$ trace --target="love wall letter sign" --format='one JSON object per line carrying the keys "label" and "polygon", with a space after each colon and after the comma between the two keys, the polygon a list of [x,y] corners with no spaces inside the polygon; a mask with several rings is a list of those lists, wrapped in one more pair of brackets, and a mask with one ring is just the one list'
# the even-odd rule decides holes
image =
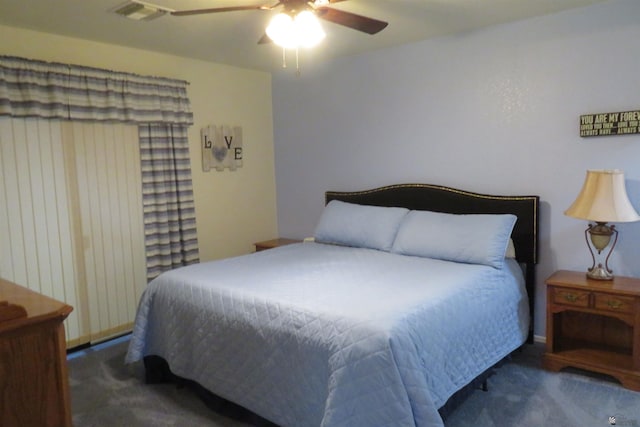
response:
{"label": "love wall letter sign", "polygon": [[210,125],[201,129],[202,151],[202,161],[203,171],[207,172],[214,167],[218,171],[222,171],[226,168],[233,171],[242,166],[243,155],[242,144],[242,128],[239,126],[232,126],[224,125],[220,126]]}

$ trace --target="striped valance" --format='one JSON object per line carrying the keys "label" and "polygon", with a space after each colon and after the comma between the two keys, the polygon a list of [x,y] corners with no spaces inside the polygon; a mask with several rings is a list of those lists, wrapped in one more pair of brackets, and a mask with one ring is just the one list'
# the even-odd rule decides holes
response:
{"label": "striped valance", "polygon": [[8,56],[0,56],[0,114],[15,117],[36,117],[54,119],[109,121],[132,123],[166,123],[189,125],[193,124],[193,117],[186,91],[187,82],[173,79],[145,76],[81,66],[40,61]]}

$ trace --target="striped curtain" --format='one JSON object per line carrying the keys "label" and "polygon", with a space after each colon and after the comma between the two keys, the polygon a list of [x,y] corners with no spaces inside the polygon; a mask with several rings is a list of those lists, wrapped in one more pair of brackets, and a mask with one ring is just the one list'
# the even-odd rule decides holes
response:
{"label": "striped curtain", "polygon": [[194,122],[186,89],[188,82],[166,78],[145,76],[74,65],[47,62],[0,55],[0,116],[107,122],[133,123],[138,125],[143,175],[143,192],[148,278],[153,278],[162,271],[199,261],[197,245],[194,206],[186,129]]}
{"label": "striped curtain", "polygon": [[164,271],[181,266],[199,262],[198,244],[197,240],[194,201],[191,180],[191,169],[186,126],[169,124],[150,124],[139,126],[139,137],[141,149],[142,178],[145,231],[147,254],[147,277],[149,281]]}

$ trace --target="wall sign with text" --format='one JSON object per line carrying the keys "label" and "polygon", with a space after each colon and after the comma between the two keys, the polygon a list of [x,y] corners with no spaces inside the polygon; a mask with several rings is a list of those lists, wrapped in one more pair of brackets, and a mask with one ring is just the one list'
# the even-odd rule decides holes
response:
{"label": "wall sign with text", "polygon": [[603,136],[635,134],[640,133],[640,110],[610,113],[589,114],[580,116],[580,137]]}
{"label": "wall sign with text", "polygon": [[201,129],[202,159],[203,172],[207,172],[214,167],[218,171],[222,171],[226,168],[233,171],[242,166],[243,155],[242,144],[242,128],[239,126],[232,126],[224,125],[220,126],[210,125]]}

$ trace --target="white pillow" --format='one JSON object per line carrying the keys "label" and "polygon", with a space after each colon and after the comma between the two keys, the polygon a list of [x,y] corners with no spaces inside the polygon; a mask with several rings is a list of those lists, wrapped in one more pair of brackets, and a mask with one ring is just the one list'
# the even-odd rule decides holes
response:
{"label": "white pillow", "polygon": [[401,222],[409,210],[404,208],[371,206],[348,203],[332,199],[325,207],[315,232],[314,237],[317,242],[336,244],[355,247],[368,248],[389,251],[393,243]]}
{"label": "white pillow", "polygon": [[473,264],[483,264],[498,268],[502,267],[511,233],[517,217],[510,214],[465,214],[461,215],[441,213],[428,211],[410,211],[404,218],[392,247],[392,252],[401,254],[426,257]]}

